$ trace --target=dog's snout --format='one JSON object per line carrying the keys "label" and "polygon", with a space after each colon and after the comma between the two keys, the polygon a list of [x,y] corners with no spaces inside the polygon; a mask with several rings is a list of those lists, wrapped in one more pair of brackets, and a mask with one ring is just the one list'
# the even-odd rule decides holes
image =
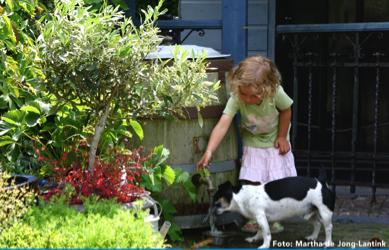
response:
{"label": "dog's snout", "polygon": [[215,204],[214,202],[214,205],[211,210],[211,213],[214,215],[218,215],[219,213],[220,208],[221,210],[221,204],[220,202],[216,202]]}

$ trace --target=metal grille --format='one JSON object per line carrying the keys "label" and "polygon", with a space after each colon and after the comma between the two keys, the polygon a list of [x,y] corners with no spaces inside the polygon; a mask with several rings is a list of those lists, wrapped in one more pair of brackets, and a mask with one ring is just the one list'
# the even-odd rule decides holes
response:
{"label": "metal grille", "polygon": [[332,185],[350,185],[350,191],[355,192],[355,185],[372,186],[372,199],[375,200],[376,187],[389,187],[389,117],[388,113],[389,101],[386,97],[389,93],[389,71],[389,52],[387,47],[389,36],[389,23],[356,23],[354,24],[284,25],[277,26],[278,38],[278,45],[283,53],[284,58],[277,61],[284,77],[284,85],[294,98],[291,140],[299,173],[316,176],[319,168],[325,168],[329,174]]}

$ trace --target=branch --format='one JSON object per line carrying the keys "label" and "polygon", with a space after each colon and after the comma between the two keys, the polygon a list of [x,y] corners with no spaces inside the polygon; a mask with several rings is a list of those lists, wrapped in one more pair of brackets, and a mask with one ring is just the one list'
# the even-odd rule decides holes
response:
{"label": "branch", "polygon": [[102,116],[98,121],[95,128],[95,132],[90,146],[89,154],[88,169],[93,172],[95,159],[98,146],[98,145],[108,117],[111,110],[110,103],[108,103],[104,112]]}

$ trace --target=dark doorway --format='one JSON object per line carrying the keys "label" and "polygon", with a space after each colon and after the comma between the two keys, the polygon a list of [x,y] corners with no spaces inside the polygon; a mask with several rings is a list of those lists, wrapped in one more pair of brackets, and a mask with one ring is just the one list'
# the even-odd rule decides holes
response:
{"label": "dark doorway", "polygon": [[333,183],[357,185],[384,186],[389,186],[389,101],[386,97],[389,93],[389,46],[389,4],[388,0],[315,0],[278,0],[277,4],[276,27],[277,31],[276,44],[276,62],[283,76],[283,84],[286,90],[294,99],[294,115],[292,123],[292,142],[299,174],[317,176],[319,168],[323,167],[327,169]]}

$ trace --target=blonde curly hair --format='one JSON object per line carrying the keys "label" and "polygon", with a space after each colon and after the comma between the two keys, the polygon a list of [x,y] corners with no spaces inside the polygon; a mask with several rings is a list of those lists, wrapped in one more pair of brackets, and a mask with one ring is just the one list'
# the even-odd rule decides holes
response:
{"label": "blonde curly hair", "polygon": [[236,67],[229,73],[228,78],[230,83],[231,89],[235,94],[239,94],[239,86],[252,86],[257,89],[259,94],[264,98],[274,96],[278,87],[281,83],[281,76],[275,64],[269,59],[262,56],[258,55],[249,57],[240,62],[240,64]]}

